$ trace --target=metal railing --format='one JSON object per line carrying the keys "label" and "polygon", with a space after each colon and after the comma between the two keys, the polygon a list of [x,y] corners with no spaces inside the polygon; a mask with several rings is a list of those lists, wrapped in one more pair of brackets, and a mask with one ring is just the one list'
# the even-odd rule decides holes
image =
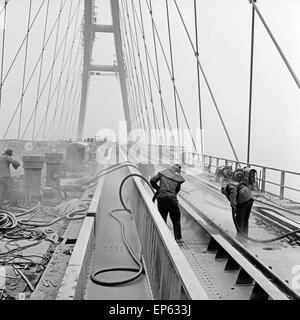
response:
{"label": "metal railing", "polygon": [[[285,191],[288,190],[293,191],[299,193],[300,189],[289,186],[285,183],[287,174],[295,177],[299,177],[300,181],[300,173],[276,168],[249,163],[249,166],[257,170],[258,178],[257,176],[258,185],[258,189],[262,192],[268,192],[277,196],[282,200],[285,199],[289,199],[285,195]],[[247,163],[209,155],[204,155],[204,166],[211,172],[213,167],[215,170],[217,167],[231,163],[233,164],[235,169],[243,166],[247,166]],[[193,164],[187,162],[189,158],[197,157],[201,159],[201,155],[187,155],[190,153],[185,153],[185,164]],[[278,187],[279,192],[275,193],[268,190],[267,185],[270,185]],[[274,178],[273,181],[267,180],[267,176],[271,171],[274,175],[272,176],[279,175],[279,178]],[[274,181],[275,179],[280,181]]]}
{"label": "metal railing", "polygon": [[[151,197],[141,182],[138,178],[134,178],[134,183],[132,183],[131,200],[131,209],[133,213],[142,249],[142,253],[148,279],[150,284],[153,297],[156,300],[183,300],[187,299],[206,300],[208,297],[199,281],[175,241],[173,236],[152,202]],[[134,173],[135,170],[130,168],[130,172]]]}

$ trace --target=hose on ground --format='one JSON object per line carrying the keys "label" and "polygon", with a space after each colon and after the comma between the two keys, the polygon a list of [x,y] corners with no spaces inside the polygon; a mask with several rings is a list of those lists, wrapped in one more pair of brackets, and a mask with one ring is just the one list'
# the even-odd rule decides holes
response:
{"label": "hose on ground", "polygon": [[0,210],[0,231],[5,231],[13,229],[17,226],[17,222],[16,218],[11,212],[4,210]]}
{"label": "hose on ground", "polygon": [[[131,216],[132,213],[131,210],[127,208],[124,202],[122,192],[123,187],[125,182],[130,178],[134,177],[138,177],[146,182],[154,194],[154,191],[151,186],[147,179],[139,174],[135,173],[127,176],[123,179],[119,187],[119,198],[122,205],[124,209],[117,209],[110,212],[110,214],[121,226],[122,238],[131,256],[138,266],[138,268],[124,267],[115,267],[103,269],[93,272],[90,277],[93,282],[99,285],[106,286],[115,286],[125,284],[133,281],[137,279],[143,272],[143,265],[139,258],[135,255],[128,242],[126,238],[125,232],[125,228],[124,224],[115,217],[114,213],[124,211],[128,212]],[[110,281],[105,281],[97,279],[97,275],[110,272],[120,272],[118,271],[136,272],[135,275],[127,279],[112,282]],[[114,172],[110,171],[107,173]]]}
{"label": "hose on ground", "polygon": [[282,235],[271,239],[263,239],[261,240],[250,237],[243,232],[237,223],[236,217],[233,211],[232,212],[232,218],[235,226],[239,234],[241,235],[248,240],[258,243],[268,243],[277,241],[290,236],[300,233],[300,229],[297,229]]}

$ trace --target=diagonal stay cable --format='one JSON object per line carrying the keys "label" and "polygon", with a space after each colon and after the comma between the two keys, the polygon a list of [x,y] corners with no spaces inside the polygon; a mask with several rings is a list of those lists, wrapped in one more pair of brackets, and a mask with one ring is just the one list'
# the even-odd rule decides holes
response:
{"label": "diagonal stay cable", "polygon": [[221,122],[226,135],[234,155],[236,160],[239,161],[238,158],[237,154],[234,147],[228,132],[224,121],[218,106],[210,85],[199,58],[199,52],[198,54],[190,35],[180,9],[178,5],[176,0],[173,0],[175,4],[178,13],[185,30],[186,34],[187,35],[192,48],[196,58],[207,87],[209,91],[211,97]]}
{"label": "diagonal stay cable", "polygon": [[[153,96],[151,80],[150,76],[149,63],[148,58],[146,52],[147,50],[145,40],[145,33],[143,20],[143,16],[141,6],[141,0],[139,0],[139,8],[141,19],[142,24],[141,29],[142,27],[141,31],[144,47],[144,52],[146,63],[147,73],[149,86],[150,100],[152,108],[152,113],[155,129],[156,131],[158,126],[159,128],[159,124],[157,119],[156,114],[154,107]],[[135,16],[135,7],[133,3],[133,8],[134,14]],[[157,131],[156,132],[156,136],[158,142],[158,140]],[[139,22],[137,19],[139,26],[140,26]],[[147,86],[147,81],[145,81],[145,82]]]}
{"label": "diagonal stay cable", "polygon": [[[134,75],[136,75],[133,70],[134,70],[134,63],[132,33],[131,34],[131,42],[129,39],[127,28],[125,23],[124,22],[124,27],[126,38],[128,50],[128,63],[129,69],[131,72],[131,77],[132,83],[131,81],[132,95],[134,104],[137,111],[137,114],[139,118],[140,124],[140,128],[144,130],[145,130],[145,122],[140,103],[138,101],[138,95],[137,88],[138,84],[136,83]],[[124,16],[125,18],[125,9],[122,2],[123,17]],[[126,13],[128,19],[130,18],[129,17]],[[125,19],[122,20],[125,21]],[[129,30],[129,25],[128,28]]]}
{"label": "diagonal stay cable", "polygon": [[2,10],[1,13],[1,15],[4,9],[3,26],[2,37],[2,41],[1,60],[1,65],[0,82],[0,110],[1,112],[2,98],[2,85],[4,64],[5,54],[5,48],[6,32],[6,28],[7,12],[7,8],[8,0],[5,0],[5,2]]}
{"label": "diagonal stay cable", "polygon": [[[58,82],[55,87],[49,100],[49,104],[46,105],[46,108],[42,122],[38,130],[38,135],[42,125],[44,123],[46,123],[46,121],[49,109],[51,105],[57,89],[58,87]],[[48,74],[47,78],[45,82],[45,86],[46,85],[57,60],[57,59],[59,52],[58,53],[55,60],[54,59],[54,63],[51,68]],[[69,50],[68,57],[69,57],[73,49],[72,48]],[[44,127],[44,133],[45,135],[45,125]],[[79,34],[80,29],[79,29],[77,34]],[[66,66],[66,64],[64,67],[65,70]],[[42,136],[44,137],[44,135]]]}
{"label": "diagonal stay cable", "polygon": [[[141,76],[148,91],[149,96],[152,104],[153,110],[153,116],[155,128],[155,132],[157,141],[158,141],[157,130],[157,126],[156,122],[158,122],[155,110],[154,109],[153,101],[152,90],[150,94],[150,91],[149,86],[148,86],[146,77],[143,69],[142,64],[140,64],[140,66]],[[127,48],[125,48],[125,53],[127,50]],[[144,95],[144,99],[146,98]],[[126,36],[127,38],[127,33]],[[158,126],[159,128],[159,123]],[[140,60],[140,57],[139,58]],[[145,93],[144,94],[145,96]]]}
{"label": "diagonal stay cable", "polygon": [[[39,93],[39,95],[37,98],[37,103],[38,103],[45,89],[48,82],[50,76],[54,67],[60,52],[66,36],[66,34],[65,34],[57,51],[54,61],[54,64],[52,61],[52,64],[42,88]],[[58,20],[58,16],[55,24],[54,24],[52,29],[44,46],[42,49],[42,52],[33,70],[30,78],[25,89],[25,93],[31,80],[38,65],[40,60],[41,60],[42,54],[44,52],[47,45],[50,39]],[[24,136],[32,120],[35,110],[34,109],[28,121],[26,128],[23,133],[22,138],[24,138]],[[51,97],[50,101],[52,101],[55,91],[54,92]],[[70,55],[70,51],[69,50],[68,56]]]}
{"label": "diagonal stay cable", "polygon": [[[42,52],[39,57],[37,62],[34,67],[30,77],[29,76],[29,80],[28,80],[24,90],[24,94],[25,94],[32,79],[34,75],[39,63],[42,56]],[[21,100],[20,100],[16,107],[13,115],[11,119],[7,129],[3,137],[3,139],[5,138],[8,131],[14,118],[16,113],[18,110]],[[42,51],[43,52],[48,43],[48,42],[50,39],[52,32],[51,32]],[[53,27],[54,30],[55,24],[56,26],[57,21],[56,21]],[[65,0],[66,3],[67,0]]]}
{"label": "diagonal stay cable", "polygon": [[20,111],[19,118],[18,133],[17,138],[19,141],[20,135],[22,121],[23,103],[24,94],[24,90],[26,75],[27,64],[28,52],[29,34],[29,30],[31,18],[32,6],[32,0],[30,0],[29,3],[28,21],[27,28],[27,34],[25,47],[25,51],[24,64],[23,70],[22,85],[21,94]]}
{"label": "diagonal stay cable", "polygon": [[35,107],[34,108],[34,119],[33,123],[32,140],[32,142],[34,138],[36,121],[38,105],[39,101],[38,99],[40,90],[41,80],[43,67],[44,55],[44,49],[45,45],[47,28],[48,24],[49,8],[50,0],[47,0],[47,7],[45,17],[44,29],[43,34],[42,46],[42,50],[40,62],[40,66],[39,73],[37,90]]}
{"label": "diagonal stay cable", "polygon": [[61,0],[60,5],[60,13],[58,18],[58,22],[56,30],[56,35],[54,48],[52,64],[53,68],[51,68],[50,84],[49,85],[47,103],[45,115],[45,120],[43,134],[43,141],[45,141],[45,135],[47,126],[48,114],[49,109],[50,99],[52,88],[53,78],[53,74],[55,67],[55,59],[57,48],[58,39],[60,28],[61,17],[62,9],[62,1],[64,0]]}
{"label": "diagonal stay cable", "polygon": [[[58,87],[56,97],[55,110],[53,118],[49,129],[50,132],[52,127],[52,137],[54,133],[55,124],[56,120],[57,111],[59,107],[58,103],[60,94],[61,84],[62,77],[63,71],[65,64],[66,47],[68,39],[69,32],[70,26],[70,21],[73,4],[73,2],[70,2],[70,6],[69,11],[67,23],[66,33],[66,37],[64,41],[64,44],[62,58],[60,72],[58,82]],[[79,2],[78,5],[77,12],[79,12]],[[73,51],[73,46],[72,48],[72,53]]]}
{"label": "diagonal stay cable", "polygon": [[[142,24],[141,24],[137,15],[137,11],[134,5],[133,4],[134,9],[134,13],[136,17],[139,27],[141,33],[143,38],[145,51],[146,59],[147,63],[148,61],[148,66],[150,65],[153,76],[159,95],[161,99],[161,104],[163,111],[163,112],[166,117],[167,121],[172,137],[172,139],[175,145],[175,140],[171,126],[171,125],[167,111],[165,105],[161,90],[160,90],[158,78],[155,69],[154,64],[151,59],[147,44],[146,43],[146,37],[144,31],[143,24],[143,18],[141,8],[140,6],[140,12],[141,16]],[[149,85],[151,88],[151,84],[150,73],[148,73]],[[151,99],[153,104],[153,96],[151,93]],[[155,112],[155,114],[156,119],[158,123],[158,121],[157,117]]]}
{"label": "diagonal stay cable", "polygon": [[175,80],[174,61],[173,54],[172,41],[171,30],[171,26],[169,10],[168,0],[166,0],[166,11],[167,19],[168,33],[170,54],[171,64],[172,77],[173,89],[174,103],[176,119],[176,122],[178,134],[178,142],[180,148],[180,142],[179,123],[178,113],[177,100],[176,91]]}
{"label": "diagonal stay cable", "polygon": [[[142,64],[141,59],[140,48],[138,39],[138,35],[137,30],[136,21],[134,13],[132,15],[134,23],[135,36],[137,44],[137,52],[139,63],[139,68],[141,76],[142,84],[142,91],[143,95],[144,103],[147,119],[148,124],[149,134],[150,139],[151,139],[151,135],[150,132],[151,128],[151,124],[149,116],[147,101],[146,96],[145,88],[145,84],[144,79],[142,73]],[[133,0],[131,0],[131,5],[132,11],[133,13]]]}
{"label": "diagonal stay cable", "polygon": [[265,28],[277,49],[280,55],[289,71],[296,83],[296,84],[300,90],[300,83],[294,71],[283,52],[283,51],[279,45],[265,20],[258,8],[254,0],[249,0],[252,5],[253,5],[254,9],[258,15]]}
{"label": "diagonal stay cable", "polygon": [[[142,11],[140,6],[140,12],[141,16],[142,24],[140,23],[135,6],[134,7],[134,11],[139,27],[141,33],[143,38],[145,53],[147,65],[149,68],[149,64],[152,72],[153,77],[155,81],[156,87],[158,91],[160,99],[162,109],[167,121],[169,129],[171,133],[173,142],[176,145],[175,140],[168,114],[166,109],[162,93],[159,87],[159,83],[155,69],[154,64],[151,59],[150,55],[146,41],[146,38],[143,25],[144,25]],[[149,69],[148,71],[148,75],[149,87],[152,88],[150,74]],[[154,112],[154,116],[156,119],[157,123],[159,123],[155,110]],[[151,91],[151,95],[150,99],[153,104],[153,95]],[[164,129],[158,129],[164,133]],[[154,108],[154,103],[153,106]],[[140,1],[139,4],[140,5]]]}
{"label": "diagonal stay cable", "polygon": [[133,37],[133,33],[130,20],[129,17],[129,13],[127,0],[125,0],[126,8],[126,12],[128,19],[129,32],[131,41],[131,58],[132,56],[134,74],[136,79],[137,96],[139,101],[138,100],[138,105],[142,116],[143,124],[144,129],[147,133],[150,140],[150,131],[147,132],[147,127],[145,120],[142,104],[141,93],[140,83],[138,75],[136,61],[135,54]]}
{"label": "diagonal stay cable", "polygon": [[[25,94],[34,75],[40,61],[42,54],[43,53],[41,53],[35,66],[27,83],[24,90],[24,94]],[[22,100],[19,100],[19,102],[16,107],[13,115],[10,121],[5,133],[3,137],[3,139],[5,138],[8,131],[17,112],[20,105],[20,101]],[[44,51],[44,50],[47,45],[52,33],[51,32],[42,51]],[[65,37],[64,35],[59,51],[60,51],[62,45]],[[44,84],[45,86],[48,80],[49,74]],[[57,19],[52,29],[53,30],[57,22]],[[53,69],[54,65],[53,64],[50,71]],[[65,4],[67,0],[64,1]],[[57,56],[58,56],[57,54],[56,58],[57,60]],[[42,93],[44,89],[45,88],[43,88]],[[61,14],[61,10],[60,13],[58,14]],[[41,92],[40,97],[42,94]]]}
{"label": "diagonal stay cable", "polygon": [[29,27],[29,29],[26,33],[26,35],[22,41],[11,63],[9,68],[4,77],[2,83],[1,81],[0,87],[4,87],[3,86],[11,70],[14,65],[17,58],[24,44],[25,43],[30,31],[31,31],[32,28],[46,0],[43,0],[38,10],[35,15],[33,20]]}
{"label": "diagonal stay cable", "polygon": [[[67,108],[66,107],[66,95],[68,84],[69,84],[71,67],[72,56],[71,57],[69,60],[69,64],[66,79],[67,79],[66,86],[66,90],[64,90],[64,93],[62,105],[62,110],[59,122],[58,132],[58,136],[60,136],[61,128],[62,124],[62,120]],[[73,38],[72,43],[72,47],[74,47],[76,34],[76,28],[74,28]],[[78,46],[75,61],[77,62],[78,57],[80,48],[80,42],[78,42]],[[78,9],[75,23],[75,27],[78,23],[79,11]],[[73,84],[71,81],[71,88]],[[72,55],[73,55],[73,49],[71,54]],[[74,81],[74,80],[75,79],[71,80]]]}
{"label": "diagonal stay cable", "polygon": [[[68,103],[67,106],[67,111],[65,114],[65,119],[64,124],[62,130],[62,137],[65,137],[66,125],[65,125],[68,121],[70,116],[70,112],[72,104],[71,101],[72,93],[73,95],[74,86],[76,83],[75,91],[75,95],[77,91],[78,81],[80,81],[82,66],[82,59],[79,63],[80,68],[79,66],[77,74],[76,76],[75,73],[76,69],[74,69],[70,90],[70,91],[67,98]],[[77,65],[77,60],[79,55],[79,49],[75,60]]]}
{"label": "diagonal stay cable", "polygon": [[[172,83],[173,82],[172,77],[172,72],[166,55],[165,50],[162,43],[161,38],[157,29],[156,24],[153,17],[153,13],[151,5],[151,0],[150,0],[150,4],[149,6],[148,0],[146,0],[146,5],[147,3],[148,8],[151,18],[153,26],[153,30],[154,30],[160,45],[161,50],[163,54],[164,60],[165,62],[171,78]],[[182,103],[181,98],[178,92],[177,86],[175,85],[175,81],[174,79],[174,84],[177,98],[187,127],[189,131],[190,136],[195,150],[197,153],[197,148],[193,135],[192,135],[190,126]]]}
{"label": "diagonal stay cable", "polygon": [[[42,89],[40,91],[38,98],[37,97],[38,103],[41,98],[45,90],[51,74],[53,67],[54,69],[55,64],[53,66],[53,63],[49,71],[45,81],[44,82]],[[28,129],[28,128],[32,121],[35,110],[33,110],[29,119],[28,120],[26,128],[23,133],[22,138],[23,139]],[[55,88],[50,99],[50,104],[51,104],[57,89],[58,83],[57,83]],[[56,61],[58,57],[60,50],[58,50],[56,58],[54,62],[57,62]],[[70,48],[67,59],[69,59],[70,53],[71,53],[71,49]],[[61,49],[61,46],[60,47]]]}
{"label": "diagonal stay cable", "polygon": [[[201,87],[200,70],[199,66],[197,61],[196,60],[197,76],[197,81],[198,97],[198,101],[199,121],[200,134],[201,144],[201,148],[202,162],[204,165],[204,147],[203,126],[202,106],[201,93]],[[195,55],[199,57],[199,46],[198,17],[198,13],[197,0],[194,0],[194,14],[195,34],[196,51]]]}

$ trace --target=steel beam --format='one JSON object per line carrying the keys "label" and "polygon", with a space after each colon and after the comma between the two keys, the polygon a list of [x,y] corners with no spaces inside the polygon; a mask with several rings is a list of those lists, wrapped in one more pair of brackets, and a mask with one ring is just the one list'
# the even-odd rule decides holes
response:
{"label": "steel beam", "polygon": [[106,25],[92,24],[91,26],[91,30],[94,32],[108,33],[112,33],[114,32],[114,28],[113,25]]}
{"label": "steel beam", "polygon": [[118,72],[118,67],[114,65],[113,66],[107,65],[90,65],[89,67],[89,71],[100,72],[110,72],[114,73]]}

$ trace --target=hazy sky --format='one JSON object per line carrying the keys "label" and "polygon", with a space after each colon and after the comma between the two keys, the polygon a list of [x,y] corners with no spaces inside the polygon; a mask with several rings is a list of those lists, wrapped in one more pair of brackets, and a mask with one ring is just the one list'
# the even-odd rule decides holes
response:
{"label": "hazy sky", "polygon": [[[241,160],[245,160],[247,147],[250,51],[251,17],[251,7],[248,0],[198,0],[199,18],[199,35],[200,59],[237,152]],[[300,137],[300,92],[257,16],[255,32],[255,52],[251,158],[251,162],[300,171],[300,147],[298,141]],[[173,0],[169,0],[174,52],[175,77],[179,93],[192,129],[197,128],[199,123],[197,90],[196,61],[175,8]],[[300,77],[300,0],[260,0],[256,3],[298,77]],[[93,76],[90,83],[85,131],[85,135],[94,136],[98,130],[104,127],[116,128],[119,120],[124,118],[118,80],[115,76],[109,77]],[[234,158],[202,77],[201,80],[205,153]],[[6,55],[11,60],[26,31],[26,23],[29,0],[10,0],[11,10],[8,18]],[[20,95],[24,56],[23,48],[19,64],[3,88],[3,101],[0,113],[0,134],[3,135],[16,103]],[[112,37],[108,35],[97,35],[93,55],[94,63],[109,64],[115,60]],[[172,86],[160,50],[159,59],[162,82],[163,97],[173,126],[175,127],[175,117]],[[166,51],[169,54],[165,4],[165,0],[152,0],[154,17]],[[36,32],[31,36],[28,59],[28,70],[32,69],[38,53],[36,47],[40,48],[43,27],[42,18],[36,25]],[[176,0],[181,9],[191,35],[194,41],[194,23],[193,0]],[[146,29],[146,37],[153,62],[154,58],[150,19],[145,0],[142,4]],[[97,0],[98,23],[110,23],[108,0]],[[24,102],[24,115],[30,114],[35,100],[36,85],[32,85],[32,90]],[[60,0],[51,0],[51,18],[53,23]],[[17,133],[18,123],[16,118],[8,137],[15,137]],[[160,108],[157,90],[154,99],[156,111],[160,116]],[[50,44],[48,67],[51,60],[54,44]],[[67,10],[60,28],[66,29]],[[35,11],[42,0],[33,0]],[[181,113],[180,118],[180,128],[186,127]],[[75,9],[76,0],[67,0],[67,7],[72,1]],[[132,19],[131,0],[127,0],[130,10],[130,15]],[[134,3],[138,9],[138,0],[133,0]],[[139,33],[140,46],[143,41]]]}

